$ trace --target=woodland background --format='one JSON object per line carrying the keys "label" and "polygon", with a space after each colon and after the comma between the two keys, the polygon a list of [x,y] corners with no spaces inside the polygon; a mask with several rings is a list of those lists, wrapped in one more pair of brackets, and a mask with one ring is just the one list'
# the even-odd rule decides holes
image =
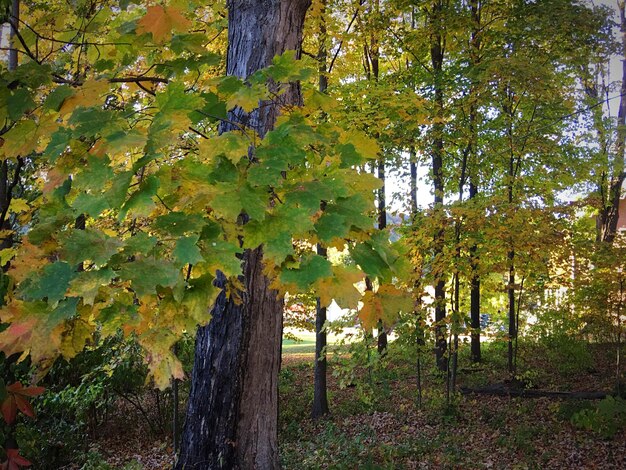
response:
{"label": "woodland background", "polygon": [[[246,469],[245,439],[267,443],[272,468],[625,468],[626,384],[623,371],[626,273],[626,203],[624,198],[626,126],[626,61],[626,5],[565,0],[321,0],[292,2],[290,15],[272,16],[289,2],[222,1],[1,0],[3,62],[0,68],[0,297],[1,468],[170,468],[179,454],[178,465],[207,439],[192,426],[204,416],[201,363],[232,356],[234,369],[222,364],[224,376],[269,387],[255,393],[269,397],[254,419],[278,413],[263,430],[241,435],[247,389],[210,387],[211,400],[232,399],[236,406],[220,439]],[[269,27],[279,17],[286,29]]]}

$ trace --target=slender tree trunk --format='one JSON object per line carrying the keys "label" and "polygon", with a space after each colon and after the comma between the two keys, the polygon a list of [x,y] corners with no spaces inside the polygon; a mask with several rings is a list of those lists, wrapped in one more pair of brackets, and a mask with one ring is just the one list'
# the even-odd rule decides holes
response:
{"label": "slender tree trunk", "polygon": [[508,370],[512,375],[514,372],[514,350],[513,346],[517,334],[515,317],[516,319],[515,304],[515,272],[514,261],[515,253],[512,249],[507,255],[509,262],[509,272],[507,289],[508,299],[508,334],[509,338],[508,343]]}
{"label": "slender tree trunk", "polygon": [[[315,324],[316,330],[315,358],[314,377],[314,396],[312,408],[312,416],[315,420],[329,413],[327,393],[327,361],[326,357],[327,337],[325,326],[327,319],[327,309],[320,306],[320,299],[317,297],[316,306],[316,320]],[[322,255],[326,255],[326,250],[318,245],[318,254]]]}
{"label": "slender tree trunk", "polygon": [[417,172],[416,153],[415,148],[411,147],[409,151],[410,157],[410,208],[412,216],[416,216],[418,208],[417,201]]}
{"label": "slender tree trunk", "polygon": [[436,122],[432,127],[433,140],[432,145],[432,167],[433,173],[435,221],[440,224],[436,229],[434,237],[435,291],[435,320],[437,324],[435,330],[435,350],[437,366],[441,371],[446,370],[447,364],[445,357],[447,345],[444,321],[446,316],[445,293],[445,276],[443,270],[443,257],[445,237],[443,206],[444,198],[444,182],[443,167],[444,145],[443,137],[444,125],[442,121],[444,112],[443,71],[445,44],[442,28],[444,0],[433,1],[430,22],[431,29],[430,46],[430,54],[434,83],[434,102]]}
{"label": "slender tree trunk", "polygon": [[[481,361],[480,325],[480,275],[478,271],[479,263],[479,258],[477,254],[477,245],[474,241],[470,247],[470,266],[471,270],[470,281],[470,308],[471,330],[471,361],[477,363]],[[469,128],[470,138],[469,165],[469,201],[474,200],[478,194],[478,133],[477,124],[478,118],[477,93],[477,85],[473,83],[470,93]],[[480,64],[481,32],[481,6],[479,0],[470,0],[470,8],[473,28],[470,41],[470,66],[476,67]]]}
{"label": "slender tree trunk", "polygon": [[[414,312],[416,324],[416,348],[417,352],[416,361],[416,378],[417,398],[416,403],[419,410],[422,406],[422,378],[421,369],[422,371],[421,360],[422,350],[424,346],[424,334],[421,299],[421,270],[418,266],[414,266],[414,281],[413,285],[414,307]],[[417,200],[417,171],[416,152],[414,147],[409,148],[410,160],[410,195],[411,199],[410,204],[412,219],[416,217],[418,209]]]}
{"label": "slender tree trunk", "polygon": [[[270,282],[264,274],[262,248],[245,251],[243,258],[243,281],[246,291],[241,293],[242,303],[237,303],[223,291],[217,298],[209,325],[198,328],[189,402],[176,469],[275,469],[280,467],[277,438],[278,396],[278,373],[280,365],[283,301],[270,286]],[[270,64],[273,57],[290,49],[300,51],[304,18],[310,0],[229,0],[227,74],[244,78]],[[240,108],[231,113],[230,120],[241,124],[252,123],[261,136],[272,129],[281,104],[301,104],[300,88],[295,84],[274,103],[269,103],[247,115]],[[218,272],[216,284],[225,288],[226,278]]]}
{"label": "slender tree trunk", "polygon": [[[0,165],[0,229],[7,231],[8,234],[0,239],[0,249],[11,248],[14,243],[14,239],[9,220],[9,207],[13,196],[13,192],[19,180],[21,171],[23,167],[23,161],[22,157],[18,157],[17,162],[13,163],[7,160],[3,160]],[[12,0],[11,5],[11,27],[9,32],[11,43],[15,40],[16,34],[16,30],[19,26],[20,10],[20,0]],[[8,59],[8,70],[15,70],[18,66],[18,49],[13,47],[9,50]],[[13,167],[13,177],[11,177],[11,167]],[[2,268],[4,269],[8,268],[8,263]]]}
{"label": "slender tree trunk", "polygon": [[[385,164],[382,155],[378,163],[378,177],[381,181],[382,185],[378,192],[378,229],[383,230],[387,227],[387,220],[385,190],[386,190],[385,183]],[[387,334],[381,320],[379,321],[377,342],[377,349],[379,354],[383,355],[387,352],[388,341]]]}
{"label": "slender tree trunk", "polygon": [[[380,71],[380,53],[378,24],[380,11],[380,0],[374,0],[370,6],[369,14],[374,18],[374,24],[370,32],[370,38],[364,47],[364,61],[365,71],[367,78],[375,83],[378,83]],[[383,230],[386,226],[385,170],[384,154],[380,154],[376,166],[378,176],[381,181],[382,185],[377,194],[377,211],[378,229]],[[378,332],[377,341],[377,349],[379,354],[384,355],[386,351],[388,342],[387,335],[381,320],[379,320],[377,327]],[[374,131],[373,135],[377,140],[379,137],[379,133]]]}
{"label": "slender tree trunk", "polygon": [[618,5],[620,12],[620,29],[622,36],[622,76],[620,104],[617,121],[617,133],[615,145],[615,155],[613,161],[612,175],[609,181],[608,188],[607,200],[601,211],[601,240],[608,243],[613,243],[617,232],[617,226],[619,215],[619,204],[626,175],[625,146],[626,148],[626,10],[626,2],[622,1],[618,1]]}
{"label": "slender tree trunk", "polygon": [[[480,275],[478,271],[479,267],[479,258],[477,254],[477,246],[474,242],[470,248],[470,265],[471,269],[470,290],[470,307],[471,329],[471,356],[472,362],[477,363],[481,361],[480,321]],[[478,193],[476,185],[470,180],[470,186],[469,197],[471,201]]]}
{"label": "slender tree trunk", "polygon": [[[327,362],[326,357],[327,333],[324,327],[327,320],[327,311],[326,307],[321,307],[319,296],[316,300],[316,312],[315,329],[316,333],[315,354],[314,377],[314,394],[311,415],[314,420],[329,413],[328,399],[327,394]],[[327,51],[326,42],[327,38],[326,15],[326,0],[321,0],[321,8],[319,22],[318,68],[319,74],[319,92],[326,93],[328,85],[327,66]],[[317,244],[317,251],[318,255],[326,257],[328,252],[321,244]],[[325,203],[322,202],[320,209],[325,210]]]}

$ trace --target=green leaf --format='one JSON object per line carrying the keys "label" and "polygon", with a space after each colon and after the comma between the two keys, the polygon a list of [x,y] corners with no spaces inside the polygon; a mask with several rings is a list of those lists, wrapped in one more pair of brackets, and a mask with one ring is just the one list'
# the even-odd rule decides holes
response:
{"label": "green leaf", "polygon": [[80,173],[77,174],[73,179],[72,186],[79,189],[87,189],[91,188],[98,189],[104,187],[113,177],[113,171],[110,166],[110,161],[108,157],[96,157],[92,155],[87,155],[87,162]]}
{"label": "green leaf", "polygon": [[157,193],[159,186],[159,179],[153,175],[145,179],[138,190],[132,194],[120,210],[118,220],[123,220],[129,213],[134,216],[148,216],[153,209],[155,205],[153,198]]}
{"label": "green leaf", "polygon": [[201,96],[195,93],[190,93],[186,92],[184,83],[178,81],[174,81],[169,83],[163,91],[156,94],[156,103],[161,113],[166,116],[174,117],[180,114],[186,116],[196,108],[201,108],[204,103]]}
{"label": "green leaf", "polygon": [[175,258],[181,265],[188,264],[195,264],[203,260],[200,250],[196,244],[198,240],[198,235],[193,237],[186,237],[180,238],[176,241],[176,245],[173,254]]}
{"label": "green leaf", "polygon": [[289,82],[302,81],[306,80],[311,76],[313,72],[312,68],[305,66],[302,60],[296,60],[295,50],[287,50],[282,54],[273,58],[272,65],[265,70],[265,74],[277,82]]}
{"label": "green leaf", "polygon": [[70,283],[70,294],[81,297],[85,305],[93,305],[95,299],[101,286],[108,285],[115,274],[112,270],[107,268],[108,269],[84,271],[79,273]]}
{"label": "green leaf", "polygon": [[121,117],[120,113],[113,111],[104,109],[100,107],[80,107],[75,109],[70,118],[68,123],[76,129],[74,134],[77,138],[82,137],[88,137],[106,135],[112,132],[125,128],[125,122]]}
{"label": "green leaf", "polygon": [[295,285],[299,290],[303,292],[310,288],[318,279],[332,276],[332,265],[327,259],[318,255],[309,255],[303,259],[298,268],[294,269],[289,269],[283,270],[280,276],[281,282],[288,285]]}
{"label": "green leaf", "polygon": [[35,104],[28,89],[21,88],[16,90],[8,97],[7,102],[8,115],[11,120],[17,120],[29,110],[33,108]]}
{"label": "green leaf", "polygon": [[44,108],[56,111],[59,111],[65,99],[73,95],[74,91],[70,86],[66,85],[57,86],[53,91],[49,93],[44,104]]}
{"label": "green leaf", "polygon": [[52,134],[51,138],[45,150],[44,149],[44,154],[53,164],[59,156],[66,152],[72,140],[72,134],[71,130],[64,128],[60,128]]}
{"label": "green leaf", "polygon": [[[244,226],[244,247],[254,249],[263,244],[264,258],[269,259],[279,265],[289,256],[294,254],[292,234],[292,223],[288,220],[278,217],[270,217],[263,222],[255,221],[251,221]],[[269,232],[273,235],[268,239],[267,235]]]}
{"label": "green leaf", "polygon": [[191,34],[177,34],[173,36],[170,45],[172,51],[179,55],[186,51],[199,54],[203,54],[206,53],[206,49],[205,45],[207,41],[207,36],[202,33],[193,33]]}
{"label": "green leaf", "polygon": [[388,272],[388,265],[374,248],[369,243],[366,242],[355,245],[349,252],[354,260],[368,276],[375,278],[384,277]]}
{"label": "green leaf", "polygon": [[173,211],[165,215],[158,217],[153,224],[153,228],[167,233],[174,236],[180,236],[189,233],[199,233],[203,228],[205,224],[205,220],[198,214],[189,214],[182,212]]}
{"label": "green leaf", "polygon": [[151,252],[157,243],[157,239],[153,237],[142,231],[140,231],[125,240],[124,253],[129,256],[132,256],[137,254],[146,255]]}
{"label": "green leaf", "polygon": [[219,240],[201,242],[201,251],[204,262],[198,263],[203,271],[214,274],[216,270],[220,270],[227,276],[236,276],[241,274],[241,254],[243,250],[239,247],[238,243],[231,243]]}
{"label": "green leaf", "polygon": [[240,186],[227,183],[218,183],[215,187],[218,195],[214,198],[211,204],[213,210],[221,216],[228,220],[236,220],[241,213],[244,212],[249,215],[251,219],[262,220],[265,216],[265,212],[268,205],[269,197],[265,191],[251,188],[249,185]]}
{"label": "green leaf", "polygon": [[171,263],[164,260],[152,259],[138,259],[136,261],[124,264],[118,272],[120,277],[131,281],[131,286],[138,296],[142,296],[156,293],[156,286],[169,287],[173,287],[180,279],[180,269]]}
{"label": "green leaf", "polygon": [[98,231],[89,228],[84,230],[75,230],[68,236],[64,240],[64,245],[62,251],[64,258],[72,265],[76,265],[81,262],[88,260],[97,265],[103,265],[107,263],[112,256],[118,252],[122,245],[122,242],[116,238],[108,236]]}
{"label": "green leaf", "polygon": [[56,262],[46,265],[35,279],[30,279],[21,285],[19,291],[22,298],[26,300],[38,300],[47,298],[49,304],[53,305],[63,298],[71,280],[75,274],[72,268],[67,262],[57,261]]}
{"label": "green leaf", "polygon": [[72,203],[72,207],[74,207],[78,213],[85,214],[91,217],[96,218],[110,206],[107,201],[101,194],[90,194],[83,192],[78,194]]}
{"label": "green leaf", "polygon": [[342,238],[347,236],[350,228],[346,223],[346,217],[336,213],[329,213],[325,212],[315,224],[315,229],[320,240],[325,243],[329,243],[336,238]]}
{"label": "green leaf", "polygon": [[111,305],[106,307],[100,311],[97,318],[102,327],[102,332],[104,336],[109,336],[116,333],[118,329],[132,327],[138,324],[142,320],[138,314],[138,307],[133,304],[133,297],[131,293],[126,292],[128,299],[121,299],[126,301],[115,300]]}

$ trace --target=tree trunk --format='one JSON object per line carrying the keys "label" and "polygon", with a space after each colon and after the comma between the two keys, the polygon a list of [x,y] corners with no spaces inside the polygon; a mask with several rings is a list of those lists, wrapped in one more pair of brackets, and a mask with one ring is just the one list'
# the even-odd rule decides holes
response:
{"label": "tree trunk", "polygon": [[[314,394],[311,415],[313,419],[319,418],[329,413],[328,399],[327,394],[327,363],[326,356],[327,334],[324,328],[327,320],[327,311],[326,307],[321,307],[319,296],[316,300],[316,313],[315,328],[316,334],[315,353],[314,376]],[[326,93],[328,85],[328,77],[327,62],[328,56],[326,44],[327,37],[326,16],[326,0],[321,0],[321,6],[319,24],[319,41],[318,50],[319,92]],[[328,252],[321,244],[317,244],[317,251],[318,255],[326,257]],[[324,200],[319,208],[323,211],[326,205]]]}
{"label": "tree trunk", "polygon": [[515,253],[512,249],[507,255],[509,262],[509,275],[507,288],[508,298],[508,369],[509,373],[514,374],[515,372],[514,361],[514,342],[517,336],[515,300],[515,267],[514,263]]}
{"label": "tree trunk", "polygon": [[447,362],[445,356],[447,345],[444,321],[446,316],[445,293],[445,276],[443,270],[443,257],[445,238],[443,205],[444,199],[444,187],[443,164],[444,147],[443,136],[444,127],[443,120],[444,103],[443,88],[443,70],[445,43],[442,31],[443,12],[444,2],[440,0],[433,1],[430,22],[431,27],[430,48],[430,54],[434,83],[434,97],[435,117],[439,119],[433,126],[432,163],[434,194],[434,209],[436,216],[436,220],[440,225],[436,230],[434,235],[435,307],[435,348],[436,360],[438,368],[443,371],[447,369]]}
{"label": "tree trunk", "polygon": [[[329,413],[327,393],[327,361],[326,356],[327,334],[324,328],[327,318],[327,309],[320,306],[320,299],[317,297],[316,324],[315,364],[314,373],[314,395],[312,409],[312,418],[317,419]],[[318,254],[322,255],[326,255],[326,250],[318,245]]]}
{"label": "tree trunk", "polygon": [[[212,311],[212,319],[208,325],[198,329],[189,400],[177,469],[279,469],[277,434],[278,400],[278,373],[280,364],[283,300],[269,286],[270,282],[263,273],[262,248],[245,251],[243,258],[243,281],[246,291],[241,293],[242,303],[237,303],[223,291],[219,296]],[[273,57],[288,50],[300,51],[304,18],[310,0],[229,0],[227,74],[244,78],[270,64]],[[269,103],[247,115],[239,108],[230,113],[230,121],[242,124],[254,123],[255,130],[262,136],[272,128],[281,105],[301,103],[299,87],[295,84],[274,103]],[[218,272],[216,284],[225,288],[226,278]]]}
{"label": "tree trunk", "polygon": [[[386,177],[385,174],[385,163],[382,154],[377,163],[378,169],[378,177],[381,181],[382,185],[378,192],[378,230],[384,230],[387,225],[386,199],[385,194],[386,189],[385,184]],[[381,319],[378,326],[377,349],[379,354],[382,355],[386,354],[388,343],[388,337]]]}
{"label": "tree trunk", "polygon": [[617,226],[619,215],[619,204],[626,175],[625,149],[626,145],[626,10],[626,3],[620,1],[618,4],[620,12],[620,31],[622,35],[622,78],[620,104],[617,121],[617,133],[615,145],[615,155],[613,162],[612,174],[609,182],[608,189],[607,200],[600,213],[601,231],[601,240],[610,244],[613,242],[617,233]]}
{"label": "tree trunk", "polygon": [[[478,271],[479,263],[479,258],[477,254],[477,244],[475,241],[470,247],[470,265],[471,269],[470,286],[470,308],[471,330],[471,361],[477,363],[481,361],[480,325],[480,275]],[[471,146],[470,150],[469,177],[469,200],[473,200],[478,194],[478,134],[477,123],[478,119],[477,92],[477,85],[473,84],[470,91],[471,97],[469,116],[469,129]],[[470,5],[472,24],[472,29],[470,44],[470,66],[478,67],[481,60],[480,54],[481,42],[481,3],[477,0],[471,0]]]}

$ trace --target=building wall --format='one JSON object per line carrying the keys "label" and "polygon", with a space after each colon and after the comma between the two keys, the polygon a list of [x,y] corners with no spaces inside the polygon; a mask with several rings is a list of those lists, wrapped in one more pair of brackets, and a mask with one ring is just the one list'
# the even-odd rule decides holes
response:
{"label": "building wall", "polygon": [[626,230],[626,198],[624,198],[620,200],[619,209],[619,216],[617,226],[617,230]]}

